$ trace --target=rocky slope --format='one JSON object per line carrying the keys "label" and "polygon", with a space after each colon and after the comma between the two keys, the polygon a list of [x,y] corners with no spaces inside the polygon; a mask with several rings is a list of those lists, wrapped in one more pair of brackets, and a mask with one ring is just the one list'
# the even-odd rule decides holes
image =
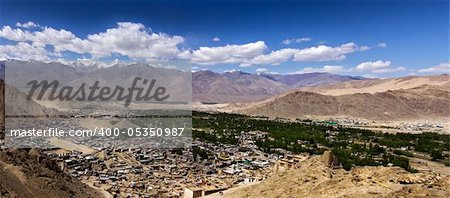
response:
{"label": "rocky slope", "polygon": [[39,104],[32,100],[27,100],[27,95],[26,95],[14,87],[6,85],[5,92],[5,114],[8,116],[44,116],[51,115],[49,116],[60,115],[64,115],[61,113],[54,109],[45,107]]}
{"label": "rocky slope", "polygon": [[356,167],[348,171],[341,169],[334,169],[329,167],[323,163],[317,158],[311,158],[298,164],[296,168],[276,173],[275,175],[265,180],[260,183],[230,191],[224,193],[224,197],[283,197],[353,197],[449,197],[450,177],[431,173],[410,173],[398,167]]}
{"label": "rocky slope", "polygon": [[82,183],[75,178],[73,178],[61,171],[55,162],[46,157],[43,153],[35,149],[11,149],[7,150],[0,150],[0,197],[10,198],[31,197],[41,198],[54,197],[78,197],[82,198],[95,197],[102,197],[102,194]]}

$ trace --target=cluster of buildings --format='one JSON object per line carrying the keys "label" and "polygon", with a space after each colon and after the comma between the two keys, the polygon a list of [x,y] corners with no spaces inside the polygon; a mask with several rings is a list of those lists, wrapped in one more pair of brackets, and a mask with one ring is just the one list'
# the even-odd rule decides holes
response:
{"label": "cluster of buildings", "polygon": [[114,196],[123,197],[153,197],[157,196],[172,197],[180,197],[190,194],[194,195],[200,192],[204,195],[222,191],[235,186],[263,180],[272,174],[273,167],[281,156],[274,154],[268,154],[256,149],[251,136],[264,136],[264,132],[254,132],[241,136],[239,146],[227,145],[217,145],[209,143],[194,141],[192,147],[177,149],[119,149],[111,148],[99,149],[97,153],[91,154],[85,154],[78,152],[59,149],[47,151],[48,155],[56,159],[62,170],[86,183],[107,191]]}
{"label": "cluster of buildings", "polygon": [[396,128],[400,130],[413,131],[440,131],[444,129],[444,125],[441,123],[412,123],[404,122],[406,123],[402,123],[398,126]]}
{"label": "cluster of buildings", "polygon": [[370,121],[365,119],[359,118],[355,118],[347,117],[345,118],[329,118],[325,120],[301,119],[296,119],[296,121],[307,125],[320,125],[334,127],[340,126],[349,127],[363,128],[372,129],[378,129],[382,131],[387,130],[403,132],[442,132],[447,130],[443,123],[435,122],[400,122],[374,121]]}

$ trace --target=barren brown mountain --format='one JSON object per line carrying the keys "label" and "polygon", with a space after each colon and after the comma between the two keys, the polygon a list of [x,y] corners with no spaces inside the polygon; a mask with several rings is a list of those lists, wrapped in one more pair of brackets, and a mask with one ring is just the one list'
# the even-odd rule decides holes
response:
{"label": "barren brown mountain", "polygon": [[207,70],[195,72],[192,75],[193,100],[199,102],[215,103],[234,102],[240,102],[253,101],[265,99],[278,95],[299,87],[326,85],[353,80],[361,80],[366,78],[326,73],[321,73],[289,74],[285,75],[260,73],[254,74],[238,71],[233,72],[217,73]]}
{"label": "barren brown mountain", "polygon": [[442,85],[423,85],[415,88],[381,92],[372,94],[366,93],[359,93],[346,95],[334,96],[324,95],[317,93],[301,91],[295,91],[264,101],[258,103],[242,110],[240,112],[253,115],[260,115],[276,117],[291,117],[316,116],[345,116],[370,119],[373,120],[400,120],[446,118],[450,117],[450,83]]}
{"label": "barren brown mountain", "polygon": [[76,179],[61,171],[57,164],[40,151],[36,149],[9,149],[9,150],[0,150],[0,197],[11,198],[15,197],[19,198],[24,197],[34,197],[38,198],[55,197],[79,197],[83,198],[92,197],[102,197],[102,194]]}
{"label": "barren brown mountain", "polygon": [[200,71],[192,74],[193,101],[217,103],[226,102],[231,102],[252,101],[264,99],[286,92],[289,88],[287,86],[279,82],[274,81],[265,77],[242,72],[228,72],[221,74],[210,71]]}

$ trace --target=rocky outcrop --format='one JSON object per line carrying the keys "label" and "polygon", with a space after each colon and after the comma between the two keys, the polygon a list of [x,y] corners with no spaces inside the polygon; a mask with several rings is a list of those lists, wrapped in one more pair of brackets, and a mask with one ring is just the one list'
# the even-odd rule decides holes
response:
{"label": "rocky outcrop", "polygon": [[326,166],[331,167],[336,167],[340,166],[340,164],[339,159],[335,156],[333,155],[331,151],[325,151],[323,155],[321,157],[321,162],[325,164]]}
{"label": "rocky outcrop", "polygon": [[34,197],[38,198],[57,197],[79,197],[83,198],[94,197],[103,197],[100,193],[85,184],[61,171],[57,164],[38,149],[9,149],[7,150],[0,150],[0,197],[4,198],[23,197]]}

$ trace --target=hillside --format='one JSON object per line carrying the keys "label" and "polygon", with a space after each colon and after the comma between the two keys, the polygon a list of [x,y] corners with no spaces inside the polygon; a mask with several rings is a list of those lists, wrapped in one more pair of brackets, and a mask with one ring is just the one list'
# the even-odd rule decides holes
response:
{"label": "hillside", "polygon": [[293,117],[316,116],[345,116],[370,119],[373,120],[404,120],[419,119],[448,118],[450,115],[450,105],[450,84],[440,86],[432,85],[425,85],[415,88],[381,92],[372,94],[366,93],[361,93],[346,95],[334,96],[324,95],[317,93],[301,91],[295,91],[264,101],[250,105],[246,108],[240,110],[241,113],[278,117]]}
{"label": "hillside", "polygon": [[443,85],[450,82],[450,76],[447,74],[441,74],[443,75],[427,76],[411,76],[398,78],[378,79],[370,79],[364,80],[350,81],[328,85],[323,86],[309,87],[303,87],[298,90],[320,93],[324,95],[331,95],[335,96],[342,95],[360,93],[369,93],[384,92],[390,90],[408,89],[418,87],[424,85]]}
{"label": "hillside", "polygon": [[0,197],[10,198],[17,197],[34,197],[38,198],[55,197],[78,197],[82,198],[95,197],[102,197],[102,194],[77,180],[62,172],[55,162],[46,157],[45,154],[35,149],[9,149],[9,150],[0,150]]}
{"label": "hillside", "polygon": [[14,87],[6,85],[5,92],[5,114],[8,116],[35,116],[58,115],[63,114],[54,109],[45,107],[39,104],[32,100],[27,100],[27,96]]}
{"label": "hillside", "polygon": [[334,169],[327,166],[318,158],[315,157],[302,162],[293,169],[275,173],[275,175],[259,183],[233,190],[225,191],[224,197],[288,197],[372,197],[407,197],[411,196],[428,197],[449,197],[450,193],[447,189],[450,184],[450,176],[442,176],[432,173],[418,173],[412,174],[399,167],[356,167],[348,171],[341,169]]}

